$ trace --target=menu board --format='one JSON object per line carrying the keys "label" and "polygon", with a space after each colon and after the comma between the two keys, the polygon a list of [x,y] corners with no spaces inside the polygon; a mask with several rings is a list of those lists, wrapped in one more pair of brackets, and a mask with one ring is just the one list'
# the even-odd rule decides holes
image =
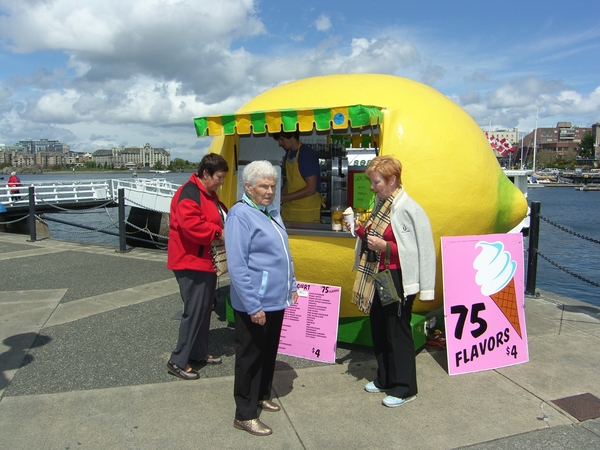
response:
{"label": "menu board", "polygon": [[297,282],[298,301],[285,310],[283,323],[278,352],[282,354],[335,364],[335,360],[341,291],[341,287],[309,283]]}

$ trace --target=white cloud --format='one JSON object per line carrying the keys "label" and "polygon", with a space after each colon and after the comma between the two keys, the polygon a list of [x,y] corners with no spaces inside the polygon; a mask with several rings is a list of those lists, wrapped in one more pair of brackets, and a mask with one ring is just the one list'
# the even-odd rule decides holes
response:
{"label": "white cloud", "polygon": [[327,15],[323,14],[322,14],[316,19],[315,24],[315,26],[318,31],[326,31],[333,27],[332,26],[330,19]]}
{"label": "white cloud", "polygon": [[[10,68],[10,60],[2,57],[16,55],[32,65],[13,78],[0,78],[0,140],[34,137],[63,138],[74,150],[91,149],[98,145],[161,145],[189,158],[205,151],[210,139],[196,139],[192,124],[193,117],[234,111],[251,98],[272,87],[291,80],[332,73],[387,73],[411,78],[436,87],[462,106],[483,126],[525,127],[534,125],[536,104],[543,120],[600,121],[600,88],[591,69],[578,77],[585,90],[562,77],[563,58],[584,48],[591,53],[597,40],[598,31],[547,34],[535,41],[519,39],[516,44],[491,47],[489,43],[511,39],[481,39],[470,32],[465,39],[456,28],[450,34],[432,17],[422,24],[414,24],[404,17],[389,21],[383,12],[373,16],[371,11],[356,11],[352,22],[349,12],[337,8],[334,18],[304,6],[293,16],[289,3],[245,0],[0,0],[0,45],[11,51],[0,53],[0,64]],[[45,64],[47,55],[60,55],[60,62]],[[551,68],[542,64],[551,59]]]}

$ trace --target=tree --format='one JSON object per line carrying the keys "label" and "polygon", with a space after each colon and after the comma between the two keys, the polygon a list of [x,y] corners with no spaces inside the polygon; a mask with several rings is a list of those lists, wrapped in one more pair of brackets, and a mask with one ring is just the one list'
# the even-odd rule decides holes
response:
{"label": "tree", "polygon": [[159,160],[158,160],[154,163],[153,168],[153,169],[157,170],[161,170],[163,169],[163,165],[161,161]]}
{"label": "tree", "polygon": [[583,136],[581,142],[579,146],[580,152],[579,150],[579,155],[583,157],[591,157],[593,154],[594,141],[591,133],[587,132]]}

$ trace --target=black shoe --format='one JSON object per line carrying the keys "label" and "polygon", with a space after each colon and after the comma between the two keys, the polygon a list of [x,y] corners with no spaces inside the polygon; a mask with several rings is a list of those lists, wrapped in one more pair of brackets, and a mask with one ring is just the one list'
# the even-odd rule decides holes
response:
{"label": "black shoe", "polygon": [[192,365],[198,365],[196,366],[205,365],[217,365],[222,363],[222,358],[220,357],[213,357],[212,355],[208,355],[206,359],[202,360],[189,360],[189,364]]}
{"label": "black shoe", "polygon": [[170,360],[167,364],[168,371],[172,374],[182,379],[187,380],[195,380],[199,378],[199,373],[194,370],[188,372],[175,364]]}

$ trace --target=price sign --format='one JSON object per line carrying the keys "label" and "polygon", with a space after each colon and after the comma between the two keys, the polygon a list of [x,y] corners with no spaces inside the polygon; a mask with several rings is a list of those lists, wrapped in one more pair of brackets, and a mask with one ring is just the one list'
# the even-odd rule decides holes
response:
{"label": "price sign", "polygon": [[330,363],[335,363],[335,358],[339,317],[339,309],[341,293],[341,287],[301,282],[297,282],[298,301],[285,310],[283,323],[278,352],[283,354]]}
{"label": "price sign", "polygon": [[498,234],[494,235],[442,237],[442,260],[444,287],[444,305],[448,366],[450,375],[493,369],[529,361],[524,311],[523,244],[521,234]]}

